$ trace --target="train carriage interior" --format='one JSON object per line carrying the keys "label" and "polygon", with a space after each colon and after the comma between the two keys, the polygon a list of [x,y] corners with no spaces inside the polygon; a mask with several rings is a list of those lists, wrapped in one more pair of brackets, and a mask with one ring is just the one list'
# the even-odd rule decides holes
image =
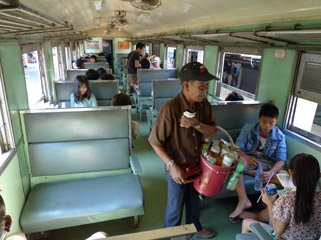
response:
{"label": "train carriage interior", "polygon": [[[217,124],[227,130],[234,142],[246,122],[257,122],[259,110],[263,103],[271,102],[279,108],[277,125],[285,135],[287,147],[287,162],[298,153],[307,153],[316,157],[321,165],[321,0],[293,1],[289,0],[277,1],[250,0],[241,2],[234,0],[81,0],[0,0],[0,190],[6,204],[6,211],[13,218],[11,233],[24,231],[29,239],[83,240],[99,230],[108,233],[109,237],[146,231],[162,229],[167,201],[167,184],[164,174],[166,170],[163,163],[150,146],[148,138],[162,105],[180,92],[182,86],[179,79],[179,72],[182,66],[190,62],[199,62],[220,80],[210,81],[206,96],[211,105]],[[200,219],[204,227],[218,231],[217,239],[235,239],[235,235],[241,232],[241,224],[232,224],[228,218],[237,203],[237,194],[224,188],[217,197],[208,197],[200,195],[201,213]],[[128,92],[128,54],[133,51],[137,42],[145,43],[145,52],[152,56],[150,63],[160,63],[160,69],[138,69],[138,87],[131,96],[132,107],[111,107],[114,94]],[[86,75],[88,69],[102,69],[115,80],[88,79],[89,85],[98,102],[98,107],[70,109],[74,78],[79,75]],[[246,188],[251,200],[255,203],[260,193],[253,190],[254,177],[250,177]],[[161,237],[147,234],[140,238],[128,235],[114,239],[160,239]],[[139,132],[135,140],[132,136],[131,119],[139,123]],[[244,99],[233,102],[224,100],[233,91]],[[263,204],[253,204],[253,211],[263,209]],[[221,131],[216,138],[230,139]],[[185,236],[177,237],[173,229],[173,239],[189,239]],[[67,204],[59,206],[61,199],[67,200]]]}

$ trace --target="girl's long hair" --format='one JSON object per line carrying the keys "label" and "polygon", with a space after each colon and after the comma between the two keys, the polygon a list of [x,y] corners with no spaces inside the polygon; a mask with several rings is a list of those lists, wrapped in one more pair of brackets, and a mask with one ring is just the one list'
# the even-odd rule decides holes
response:
{"label": "girl's long hair", "polygon": [[289,168],[291,171],[293,181],[297,188],[296,192],[294,214],[294,219],[296,224],[303,224],[308,222],[313,212],[313,201],[315,193],[315,189],[318,181],[320,177],[320,167],[318,161],[314,156],[307,154],[302,153],[294,156],[290,161]]}
{"label": "girl's long hair", "polygon": [[[74,80],[74,94],[75,102],[81,102],[84,98],[90,99],[91,93],[91,92],[87,78],[83,75],[78,75]],[[80,95],[79,90],[79,88],[83,86],[84,84],[87,88],[86,94]]]}

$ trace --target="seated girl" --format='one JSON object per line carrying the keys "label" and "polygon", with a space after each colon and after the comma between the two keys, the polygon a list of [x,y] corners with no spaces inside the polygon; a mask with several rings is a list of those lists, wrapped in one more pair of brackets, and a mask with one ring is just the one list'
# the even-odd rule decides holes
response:
{"label": "seated girl", "polygon": [[[281,197],[277,198],[277,194],[270,196],[262,188],[262,200],[267,206],[269,221],[272,226],[276,236],[276,239],[310,239],[312,240],[321,238],[321,230],[320,226],[321,220],[321,192],[318,187],[318,182],[320,178],[320,167],[317,159],[311,155],[306,154],[298,154],[291,159],[289,167],[289,172],[294,184],[296,187],[296,191],[285,192]],[[256,221],[250,219],[246,219],[243,221],[242,232],[248,232],[249,225]],[[238,234],[237,239],[258,239],[256,238],[244,238],[239,235]],[[262,223],[261,224],[266,230],[267,228],[266,224]]]}
{"label": "seated girl", "polygon": [[79,75],[75,78],[74,83],[74,91],[70,96],[70,106],[73,107],[98,107],[96,98],[92,92],[91,92],[87,78],[83,75]]}

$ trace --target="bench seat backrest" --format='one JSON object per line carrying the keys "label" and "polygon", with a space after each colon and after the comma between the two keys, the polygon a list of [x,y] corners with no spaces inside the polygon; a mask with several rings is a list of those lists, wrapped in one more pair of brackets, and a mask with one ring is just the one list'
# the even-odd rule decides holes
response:
{"label": "bench seat backrest", "polygon": [[129,157],[131,153],[131,118],[130,107],[99,107],[101,108],[65,109],[53,109],[26,111],[21,112],[25,134],[25,141],[29,158],[29,165],[31,178],[38,177],[83,173],[89,173],[118,170],[129,169]]}
{"label": "bench seat backrest", "polygon": [[[222,101],[216,102],[211,104],[214,117],[215,117],[217,126],[220,126],[229,132],[234,141],[235,141],[239,134],[243,126],[247,123],[253,123],[258,121],[258,117],[259,113],[261,107],[264,103],[253,101],[232,102],[230,101]],[[218,132],[215,138],[220,138],[222,137],[226,139],[222,133]]]}
{"label": "bench seat backrest", "polygon": [[86,69],[92,69],[96,70],[100,68],[107,69],[109,68],[109,64],[106,62],[98,62],[94,63],[88,62],[89,63],[85,63],[84,65]]}
{"label": "bench seat backrest", "polygon": [[153,108],[158,111],[161,109],[161,108],[166,102],[174,97],[180,93],[182,89],[182,86],[179,79],[174,79],[176,80],[154,80],[153,83]]}
{"label": "bench seat backrest", "polygon": [[138,90],[140,94],[140,96],[145,97],[151,97],[152,85],[153,80],[167,79],[170,78],[176,78],[177,72],[176,74],[176,69],[138,69],[137,72],[138,86]]}
{"label": "bench seat backrest", "polygon": [[77,77],[75,76],[81,75],[85,75],[85,74],[88,69],[70,69],[68,70],[67,71],[67,79],[71,81],[72,81]]}
{"label": "bench seat backrest", "polygon": [[[97,100],[98,104],[98,106],[107,106],[111,105],[111,101],[114,95],[118,94],[118,80],[92,80],[94,81],[89,81],[89,84],[92,92],[95,96]],[[64,102],[68,105],[70,102],[70,96],[73,91],[73,81],[55,81],[54,83],[55,87],[56,99],[56,104]]]}

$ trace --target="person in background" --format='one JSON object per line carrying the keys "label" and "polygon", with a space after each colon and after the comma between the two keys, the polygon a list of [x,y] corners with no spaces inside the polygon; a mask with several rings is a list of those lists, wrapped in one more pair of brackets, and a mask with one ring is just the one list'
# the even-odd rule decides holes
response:
{"label": "person in background", "polygon": [[102,76],[108,72],[103,68],[99,68],[95,71],[97,71],[99,75],[100,80]]}
{"label": "person in background", "polygon": [[161,63],[161,61],[159,57],[154,57],[151,61],[152,64],[151,68],[154,69],[161,69],[161,65],[160,67]]}
{"label": "person in background", "polygon": [[88,69],[85,74],[86,78],[89,80],[97,80],[99,78],[99,74],[96,70],[92,69]]}
{"label": "person in background", "polygon": [[[129,96],[123,93],[117,93],[112,99],[112,106],[127,106],[127,105],[131,106],[132,104],[131,100]],[[132,139],[135,140],[137,138],[139,131],[139,123],[136,121],[132,121],[131,124],[132,135]]]}
{"label": "person in background", "polygon": [[84,63],[86,62],[81,58],[80,58],[76,60],[76,65],[77,69],[84,69],[85,67]]}
{"label": "person in background", "polygon": [[79,75],[75,78],[74,83],[74,91],[70,96],[70,106],[73,107],[97,107],[97,102],[96,98],[92,92],[91,92],[87,78],[83,75]]}
{"label": "person in background", "polygon": [[[198,62],[191,62],[182,67],[180,73],[180,78],[182,82],[183,88],[181,93],[169,101],[162,107],[148,140],[155,152],[161,159],[164,163],[166,170],[165,174],[168,184],[168,193],[167,207],[165,215],[164,227],[171,227],[180,225],[184,206],[186,210],[186,224],[193,223],[197,230],[196,237],[208,238],[212,238],[216,236],[216,232],[203,228],[200,222],[200,201],[198,192],[193,188],[193,181],[200,172],[199,157],[199,151],[204,135],[212,136],[216,133],[215,121],[213,119],[212,110],[211,106],[205,96],[208,89],[209,81],[217,78],[208,72],[205,66]],[[188,119],[183,113],[188,110],[196,115]]]}
{"label": "person in background", "polygon": [[[258,122],[253,124],[246,124],[242,129],[240,134],[237,139],[235,144],[240,148],[239,152],[239,156],[244,158],[249,165],[247,170],[245,172],[250,175],[255,175],[255,170],[259,163],[261,163],[263,168],[261,175],[262,178],[265,183],[272,177],[276,175],[283,167],[287,158],[287,153],[285,137],[281,130],[276,125],[279,112],[277,107],[271,103],[266,103],[260,109]],[[243,180],[243,176],[241,176],[237,184],[236,189],[239,200],[236,208],[229,216],[230,223],[238,223],[242,220],[238,217],[242,212],[242,211],[251,207],[252,205],[246,194]]]}
{"label": "person in background", "polygon": [[129,95],[133,93],[134,91],[134,86],[138,84],[137,79],[137,69],[138,69],[142,67],[140,63],[140,55],[142,55],[145,49],[145,45],[142,43],[140,42],[136,44],[136,50],[129,53],[128,55],[127,62],[128,70],[127,89],[127,94]]}
{"label": "person in background", "polygon": [[106,73],[99,78],[102,80],[115,80],[114,76],[111,74]]}
{"label": "person in background", "polygon": [[[307,154],[301,153],[296,155],[290,160],[289,169],[289,173],[296,188],[296,191],[288,191],[278,198],[278,195],[269,196],[263,187],[262,192],[262,200],[267,206],[269,221],[273,228],[266,224],[260,222],[263,228],[270,231],[271,233],[273,229],[277,239],[286,239],[291,240],[295,239],[316,240],[321,237],[321,229],[320,225],[321,221],[321,192],[318,188],[318,183],[320,179],[320,166],[318,161],[314,156]],[[259,239],[253,234],[238,234],[236,239]],[[244,219],[243,224],[248,225],[258,221],[250,219]],[[249,229],[243,226],[242,233],[247,233]]]}
{"label": "person in background", "polygon": [[75,60],[72,60],[71,65],[72,69],[78,69],[77,65]]}
{"label": "person in background", "polygon": [[6,234],[11,231],[10,230],[12,223],[12,221],[11,216],[6,214],[6,208],[5,203],[1,195],[0,196],[0,239],[13,240],[25,240],[27,239],[24,233],[20,232],[21,233],[13,233],[6,237]]}
{"label": "person in background", "polygon": [[92,63],[96,63],[97,61],[97,57],[95,55],[91,55],[90,58],[90,62]]}
{"label": "person in background", "polygon": [[244,100],[243,96],[242,96],[236,92],[234,91],[230,93],[225,99],[225,101],[240,101]]}
{"label": "person in background", "polygon": [[142,58],[140,62],[141,64],[141,68],[144,69],[149,69],[151,64],[149,58],[149,54],[147,53],[146,52],[143,58]]}

